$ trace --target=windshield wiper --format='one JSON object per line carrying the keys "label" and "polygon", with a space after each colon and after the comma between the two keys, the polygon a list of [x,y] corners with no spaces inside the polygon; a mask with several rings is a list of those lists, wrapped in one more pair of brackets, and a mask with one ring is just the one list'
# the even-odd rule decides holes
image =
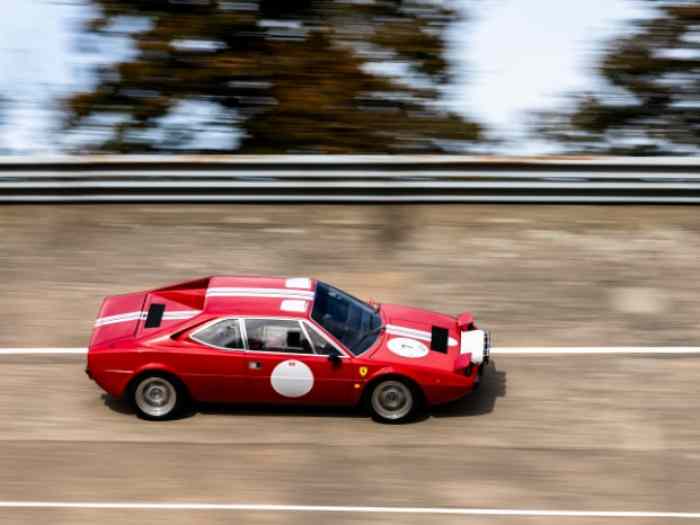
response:
{"label": "windshield wiper", "polygon": [[384,326],[380,324],[380,326],[367,332],[352,346],[351,350],[355,353],[355,351],[368,337],[375,336],[379,334],[384,330]]}

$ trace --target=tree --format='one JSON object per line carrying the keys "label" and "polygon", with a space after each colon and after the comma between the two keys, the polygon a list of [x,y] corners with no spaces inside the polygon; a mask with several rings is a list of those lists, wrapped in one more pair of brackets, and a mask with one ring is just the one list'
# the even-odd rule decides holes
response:
{"label": "tree", "polygon": [[[317,153],[442,152],[452,141],[476,141],[480,135],[480,127],[440,108],[441,86],[450,79],[443,55],[443,31],[455,13],[428,1],[379,0],[372,2],[304,0],[230,2],[211,0],[92,0],[100,8],[100,16],[89,24],[89,31],[106,35],[116,31],[114,22],[132,16],[147,17],[148,29],[132,35],[137,55],[100,72],[95,90],[75,95],[67,101],[67,130],[96,129],[108,137],[96,146],[102,150],[124,152],[187,150],[211,150],[205,145],[192,146],[192,139],[207,136],[186,122],[176,133],[155,133],[163,127],[163,120],[184,102],[214,103],[218,114],[210,123],[242,138],[234,149],[242,153]],[[407,66],[408,79],[398,80],[367,66],[387,61],[399,62]]]}
{"label": "tree", "polygon": [[695,3],[663,2],[658,7],[659,15],[650,20],[639,23],[639,29],[636,33],[613,42],[600,66],[600,72],[609,83],[609,89],[603,92],[577,96],[574,112],[561,114],[549,113],[542,116],[538,127],[546,136],[563,144],[566,149],[577,152],[599,152],[621,154],[654,154],[697,153],[700,143],[700,7]]}

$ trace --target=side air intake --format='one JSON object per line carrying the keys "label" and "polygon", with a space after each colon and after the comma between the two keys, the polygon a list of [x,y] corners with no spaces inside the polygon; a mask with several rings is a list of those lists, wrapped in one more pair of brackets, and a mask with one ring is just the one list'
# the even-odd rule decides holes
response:
{"label": "side air intake", "polygon": [[145,322],[144,328],[156,328],[160,326],[162,321],[165,308],[164,304],[154,303],[150,305]]}
{"label": "side air intake", "polygon": [[443,353],[447,353],[448,347],[449,332],[448,329],[435,326],[433,326],[431,332],[431,350]]}

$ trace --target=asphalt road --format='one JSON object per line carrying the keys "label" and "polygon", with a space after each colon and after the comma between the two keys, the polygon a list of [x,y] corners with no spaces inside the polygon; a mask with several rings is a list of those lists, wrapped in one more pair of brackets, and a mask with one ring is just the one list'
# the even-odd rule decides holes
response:
{"label": "asphalt road", "polygon": [[[500,356],[479,393],[410,425],[384,426],[352,411],[201,407],[187,418],[162,424],[137,420],[124,404],[106,398],[84,374],[82,357],[0,356],[0,500],[238,503],[700,512],[700,419],[698,415],[700,356],[599,356]],[[491,206],[397,207],[145,206],[10,206],[0,208],[0,283],[0,346],[84,346],[101,297],[212,273],[251,273],[319,276],[366,298],[424,306],[451,313],[470,308],[503,346],[562,345],[593,346],[629,345],[698,346],[700,226],[695,207]],[[0,509],[0,524],[232,523],[587,524],[669,524],[671,519],[547,518],[170,510]]]}
{"label": "asphalt road", "polygon": [[[308,411],[251,407],[200,407],[182,420],[155,423],[141,421],[123,403],[109,399],[83,374],[83,358],[69,357],[16,356],[2,358],[0,390],[0,500],[249,503],[331,505],[402,506],[696,512],[700,506],[700,420],[697,416],[700,358],[608,356],[502,357],[487,373],[483,391],[454,405],[436,409],[419,422],[397,426],[380,425],[356,411],[319,409]],[[610,519],[479,517],[135,510],[1,510],[1,523],[172,523],[553,523],[611,523]],[[624,523],[669,523],[665,520],[615,519]]]}
{"label": "asphalt road", "polygon": [[0,346],[84,346],[103,296],[140,290],[211,274],[252,274],[320,277],[360,297],[419,306],[454,314],[469,309],[494,333],[498,346],[694,345],[700,338],[698,261],[700,257],[700,222],[697,207],[587,206],[295,206],[119,205],[111,206],[2,206],[0,212]]}

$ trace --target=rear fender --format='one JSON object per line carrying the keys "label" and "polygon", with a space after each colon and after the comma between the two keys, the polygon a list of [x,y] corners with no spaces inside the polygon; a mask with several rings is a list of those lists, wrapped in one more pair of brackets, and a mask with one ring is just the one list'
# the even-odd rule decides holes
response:
{"label": "rear fender", "polygon": [[163,363],[153,362],[144,365],[135,370],[127,380],[121,386],[120,398],[127,394],[128,390],[134,383],[137,379],[147,374],[156,372],[172,376],[178,379],[179,381],[184,383],[181,378],[172,367]]}

